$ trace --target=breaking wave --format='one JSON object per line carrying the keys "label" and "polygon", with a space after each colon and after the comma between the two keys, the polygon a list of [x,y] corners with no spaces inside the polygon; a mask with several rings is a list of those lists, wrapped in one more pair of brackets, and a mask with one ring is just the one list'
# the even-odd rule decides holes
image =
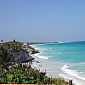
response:
{"label": "breaking wave", "polygon": [[39,53],[35,54],[33,54],[37,57],[43,59],[48,59],[48,57],[46,56],[39,55],[41,54]]}
{"label": "breaking wave", "polygon": [[[61,76],[67,79],[72,79],[74,82],[75,83],[78,85],[83,85],[83,84],[78,84],[78,82],[80,82],[81,83],[81,81],[84,81],[85,83],[85,75],[81,73],[83,73],[84,72],[79,72],[75,70],[71,70],[69,66],[70,65],[65,64],[61,69],[63,72],[63,74],[58,74]],[[78,80],[79,80],[79,81],[78,81]]]}
{"label": "breaking wave", "polygon": [[79,71],[69,69],[69,67],[66,63],[61,69],[63,72],[71,76],[78,78],[82,80],[85,80],[85,78],[80,76],[81,75],[79,74],[83,72],[78,72]]}

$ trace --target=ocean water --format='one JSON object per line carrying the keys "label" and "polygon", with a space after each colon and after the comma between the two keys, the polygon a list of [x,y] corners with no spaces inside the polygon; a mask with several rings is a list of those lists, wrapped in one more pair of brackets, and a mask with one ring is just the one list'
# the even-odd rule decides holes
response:
{"label": "ocean water", "polygon": [[[55,66],[60,67],[58,69],[61,70],[60,73],[57,74],[58,75],[61,77],[65,78],[66,79],[72,79],[75,84],[76,82],[76,85],[85,85],[85,41],[80,41],[82,42],[70,42],[55,44],[40,44],[32,45],[32,46],[40,51],[40,53],[36,56],[41,59],[48,60],[53,63],[56,63],[52,65],[55,65],[54,68]],[[50,66],[50,63],[47,65]],[[56,69],[56,73],[57,73],[57,69]],[[53,68],[52,69],[53,71]]]}

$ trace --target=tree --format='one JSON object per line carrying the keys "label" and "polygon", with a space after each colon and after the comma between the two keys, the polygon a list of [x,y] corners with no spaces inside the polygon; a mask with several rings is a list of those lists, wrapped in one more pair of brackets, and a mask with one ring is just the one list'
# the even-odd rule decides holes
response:
{"label": "tree", "polygon": [[7,49],[6,48],[1,46],[0,49],[0,65],[7,70],[9,70],[7,66],[8,62],[10,61],[10,57]]}

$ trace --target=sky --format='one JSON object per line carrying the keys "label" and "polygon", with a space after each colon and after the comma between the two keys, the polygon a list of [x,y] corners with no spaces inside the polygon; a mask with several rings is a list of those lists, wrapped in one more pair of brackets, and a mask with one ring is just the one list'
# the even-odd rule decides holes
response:
{"label": "sky", "polygon": [[85,0],[0,0],[0,39],[6,41],[13,40],[14,38],[18,41],[35,42],[44,42],[61,41],[85,41],[85,6]]}

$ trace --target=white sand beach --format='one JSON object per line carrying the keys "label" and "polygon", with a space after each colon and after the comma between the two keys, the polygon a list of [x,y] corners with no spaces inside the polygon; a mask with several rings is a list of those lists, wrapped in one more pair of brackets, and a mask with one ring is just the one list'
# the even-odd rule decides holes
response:
{"label": "white sand beach", "polygon": [[[49,61],[48,59],[38,58],[36,54],[33,55],[32,55],[35,59],[32,65],[33,68],[39,69],[41,69],[39,70],[44,72],[46,69],[46,75],[50,77],[54,77],[55,79],[55,77],[59,77],[59,72],[60,74],[61,70],[57,69],[62,67],[58,66],[59,63]],[[56,66],[54,65],[57,64]]]}
{"label": "white sand beach", "polygon": [[[73,79],[73,81],[71,77],[70,79],[69,77],[65,75],[63,77],[62,72],[63,71],[59,68],[62,68],[62,63],[60,67],[60,63],[58,62],[54,62],[47,59],[41,58],[38,57],[38,54],[34,54],[32,55],[35,59],[32,65],[32,67],[41,71],[41,72],[45,72],[46,70],[46,75],[50,77],[57,78],[63,78],[67,81],[72,80],[73,82],[75,85],[85,85],[85,81],[82,80],[81,82],[79,79],[79,81],[75,79]],[[65,78],[65,76],[66,76],[66,77]]]}

